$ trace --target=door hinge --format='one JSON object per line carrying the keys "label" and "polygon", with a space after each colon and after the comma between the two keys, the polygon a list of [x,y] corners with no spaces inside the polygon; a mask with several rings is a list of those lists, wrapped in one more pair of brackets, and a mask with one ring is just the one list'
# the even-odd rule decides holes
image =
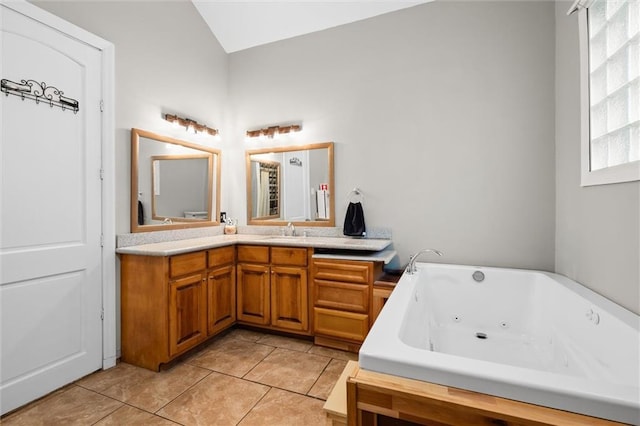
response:
{"label": "door hinge", "polygon": [[103,180],[104,180],[104,169],[101,168],[99,171],[100,179]]}
{"label": "door hinge", "polygon": [[100,316],[101,320],[104,320],[104,308],[101,308]]}
{"label": "door hinge", "polygon": [[100,236],[100,246],[103,247],[104,247],[104,236],[102,233]]}
{"label": "door hinge", "polygon": [[100,111],[103,112],[104,110],[104,101],[102,100],[100,100],[99,107],[100,107]]}

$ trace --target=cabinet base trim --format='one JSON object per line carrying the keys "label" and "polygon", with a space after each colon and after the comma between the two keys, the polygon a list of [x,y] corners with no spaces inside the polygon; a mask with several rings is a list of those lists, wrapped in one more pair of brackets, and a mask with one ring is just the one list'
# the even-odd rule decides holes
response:
{"label": "cabinet base trim", "polygon": [[349,342],[343,340],[320,336],[314,336],[314,344],[350,352],[358,353],[361,345],[362,344]]}

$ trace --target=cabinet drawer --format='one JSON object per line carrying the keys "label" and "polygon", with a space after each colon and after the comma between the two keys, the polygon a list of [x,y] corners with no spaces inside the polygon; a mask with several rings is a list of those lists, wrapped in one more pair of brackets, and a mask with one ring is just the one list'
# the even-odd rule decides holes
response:
{"label": "cabinet drawer", "polygon": [[209,250],[207,251],[208,257],[208,267],[210,268],[235,262],[235,246],[230,246]]}
{"label": "cabinet drawer", "polygon": [[204,251],[171,256],[169,260],[170,268],[170,276],[173,277],[184,275],[189,273],[200,272],[206,269],[206,252]]}
{"label": "cabinet drawer", "polygon": [[314,279],[333,281],[347,282],[365,284],[369,283],[373,273],[373,265],[371,262],[351,261],[347,261],[315,260],[313,266],[313,275]]}
{"label": "cabinet drawer", "polygon": [[369,319],[368,315],[356,313],[339,311],[320,308],[314,308],[314,328],[315,334],[319,334],[334,337],[360,342],[364,341],[369,329]]}
{"label": "cabinet drawer", "polygon": [[307,265],[307,249],[303,248],[279,247],[271,247],[271,255],[272,263],[276,265],[282,265],[305,266]]}
{"label": "cabinet drawer", "polygon": [[237,247],[237,254],[238,262],[257,263],[269,263],[269,247],[265,246],[243,246],[241,245]]}
{"label": "cabinet drawer", "polygon": [[315,288],[314,303],[315,306],[366,313],[369,311],[369,287],[368,285],[319,280],[315,279],[314,283]]}

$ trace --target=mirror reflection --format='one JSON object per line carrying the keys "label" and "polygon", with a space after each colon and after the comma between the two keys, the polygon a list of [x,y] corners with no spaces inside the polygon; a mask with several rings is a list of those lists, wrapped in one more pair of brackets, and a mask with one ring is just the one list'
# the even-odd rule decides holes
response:
{"label": "mirror reflection", "polygon": [[252,197],[255,201],[252,205],[252,217],[259,220],[270,219],[279,219],[281,210],[280,199],[280,169],[281,163],[277,161],[261,160],[257,158],[251,161],[251,177]]}
{"label": "mirror reflection", "polygon": [[220,172],[220,151],[207,147],[137,129],[132,129],[131,230],[135,232],[217,225],[219,214]]}
{"label": "mirror reflection", "polygon": [[333,211],[333,143],[329,142],[302,146],[273,148],[246,151],[247,183],[247,200],[248,224],[275,225],[285,225],[289,222],[307,226],[334,226],[335,218]]}
{"label": "mirror reflection", "polygon": [[[170,155],[168,156],[151,156],[152,184],[152,219],[164,221],[168,218],[179,222],[182,218],[197,220],[211,220],[211,196],[210,183],[212,175],[212,155]],[[190,188],[186,192],[184,188]]]}

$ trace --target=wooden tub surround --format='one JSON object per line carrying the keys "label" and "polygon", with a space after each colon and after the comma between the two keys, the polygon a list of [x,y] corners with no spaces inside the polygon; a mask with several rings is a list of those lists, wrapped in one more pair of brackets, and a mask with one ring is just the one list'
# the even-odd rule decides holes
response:
{"label": "wooden tub surround", "polygon": [[[346,419],[349,426],[369,425],[373,426],[417,424],[435,426],[449,425],[454,426],[467,425],[538,426],[545,425],[568,426],[610,426],[623,424],[615,422],[484,394],[360,369],[358,366],[348,365],[349,372],[346,376]],[[325,408],[330,424],[338,425],[341,417],[335,410],[335,404]],[[341,392],[338,388],[345,385],[339,381],[332,392]]]}

